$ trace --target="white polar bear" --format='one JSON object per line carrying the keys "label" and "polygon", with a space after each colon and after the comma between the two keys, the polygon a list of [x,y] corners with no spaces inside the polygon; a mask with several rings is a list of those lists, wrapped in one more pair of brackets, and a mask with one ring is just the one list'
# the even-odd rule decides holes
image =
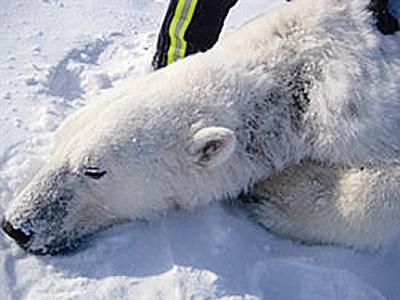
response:
{"label": "white polar bear", "polygon": [[377,247],[398,235],[400,219],[400,35],[385,36],[375,29],[373,16],[367,9],[367,1],[339,1],[296,1],[267,14],[226,37],[207,53],[198,54],[142,78],[129,80],[106,95],[103,100],[95,102],[68,118],[56,134],[54,158],[10,206],[3,221],[3,229],[24,248],[35,253],[55,253],[74,247],[82,237],[111,224],[128,219],[148,218],[180,208],[189,208],[204,205],[216,200],[242,195],[243,201],[261,223],[279,234],[310,243],[335,243],[359,247]]}

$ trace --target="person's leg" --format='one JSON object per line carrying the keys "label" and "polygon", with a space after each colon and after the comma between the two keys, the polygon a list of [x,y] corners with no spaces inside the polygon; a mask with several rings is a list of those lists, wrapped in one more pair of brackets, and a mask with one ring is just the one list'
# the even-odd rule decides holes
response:
{"label": "person's leg", "polygon": [[389,12],[400,22],[400,0],[389,0],[388,7]]}
{"label": "person's leg", "polygon": [[156,53],[153,60],[153,69],[159,69],[181,58],[197,52],[203,52],[211,48],[217,40],[222,29],[224,21],[230,9],[238,0],[171,0],[163,23],[159,34]]}
{"label": "person's leg", "polygon": [[384,34],[394,34],[395,32],[400,30],[399,18],[400,8],[400,0],[371,0],[369,5],[369,9],[374,13],[376,20],[376,25],[379,31],[380,31]]}

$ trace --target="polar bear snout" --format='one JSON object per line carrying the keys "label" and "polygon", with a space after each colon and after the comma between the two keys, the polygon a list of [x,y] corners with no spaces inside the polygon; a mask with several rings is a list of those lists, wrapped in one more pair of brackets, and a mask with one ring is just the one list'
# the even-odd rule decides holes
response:
{"label": "polar bear snout", "polygon": [[36,254],[55,253],[65,247],[69,247],[82,235],[80,229],[76,227],[77,220],[80,216],[83,210],[79,203],[79,198],[74,188],[79,188],[85,184],[72,172],[65,166],[57,168],[45,169],[34,178],[17,197],[6,211],[1,224],[3,231],[17,243],[23,249]]}
{"label": "polar bear snout", "polygon": [[69,219],[71,214],[69,211],[71,208],[69,204],[73,200],[73,195],[68,191],[53,191],[55,198],[44,198],[42,194],[38,194],[30,192],[27,194],[22,194],[16,201],[16,206],[12,206],[6,213],[2,221],[1,226],[4,232],[10,237],[23,249],[32,253],[39,254],[43,254],[53,252],[58,252],[58,248],[62,245],[75,238],[71,233],[67,225]]}
{"label": "polar bear snout", "polygon": [[31,234],[26,234],[23,230],[14,228],[12,224],[4,218],[3,219],[1,225],[2,228],[5,233],[16,241],[16,243],[22,247],[22,248],[26,249],[29,242],[31,238]]}

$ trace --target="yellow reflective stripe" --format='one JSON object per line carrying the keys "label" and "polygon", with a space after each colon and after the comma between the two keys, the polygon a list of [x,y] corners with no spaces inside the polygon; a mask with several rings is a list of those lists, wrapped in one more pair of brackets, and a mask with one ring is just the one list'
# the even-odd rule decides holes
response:
{"label": "yellow reflective stripe", "polygon": [[185,57],[186,52],[187,48],[187,42],[184,38],[184,36],[193,18],[195,9],[197,5],[198,0],[188,0],[190,1],[190,5],[188,11],[186,19],[185,17],[181,29],[178,36],[182,44],[181,50],[178,57],[181,58]]}
{"label": "yellow reflective stripe", "polygon": [[192,20],[194,13],[198,0],[179,0],[172,20],[169,29],[170,45],[167,56],[167,64],[170,64],[179,58],[184,58],[186,53],[187,47],[187,43],[184,36]]}

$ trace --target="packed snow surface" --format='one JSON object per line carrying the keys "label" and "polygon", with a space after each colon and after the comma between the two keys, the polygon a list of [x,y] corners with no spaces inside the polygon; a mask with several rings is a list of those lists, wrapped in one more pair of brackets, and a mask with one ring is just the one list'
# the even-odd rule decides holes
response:
{"label": "packed snow surface", "polygon": [[[0,299],[253,299],[400,299],[400,240],[382,251],[368,253],[336,247],[320,246],[304,246],[274,237],[248,219],[239,211],[221,204],[217,204],[195,211],[174,213],[150,222],[137,222],[116,226],[94,236],[76,253],[66,256],[34,256],[26,253],[4,234],[0,233]],[[91,101],[129,76],[137,76],[151,71],[150,65],[158,32],[168,0],[0,0],[1,90],[0,170],[1,182],[1,215],[18,192],[50,156],[53,131],[67,115]],[[283,5],[284,0],[256,1],[241,0],[228,17],[226,28],[238,26],[275,5]]]}

